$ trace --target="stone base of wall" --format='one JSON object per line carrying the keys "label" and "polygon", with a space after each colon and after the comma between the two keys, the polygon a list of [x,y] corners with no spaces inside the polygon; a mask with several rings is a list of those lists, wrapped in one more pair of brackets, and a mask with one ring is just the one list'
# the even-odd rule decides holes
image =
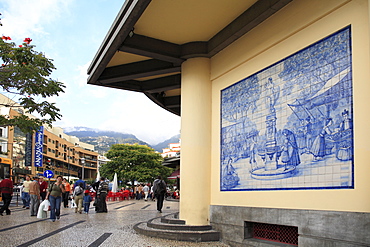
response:
{"label": "stone base of wall", "polygon": [[343,212],[333,211],[305,210],[288,209],[266,208],[244,207],[211,205],[210,210],[210,222],[213,227],[213,229],[220,232],[222,241],[232,246],[264,246],[268,247],[275,246],[291,246],[247,237],[246,231],[245,222],[254,222],[298,227],[298,245],[304,247],[313,247],[317,246],[324,247],[345,247],[370,246],[370,213]]}

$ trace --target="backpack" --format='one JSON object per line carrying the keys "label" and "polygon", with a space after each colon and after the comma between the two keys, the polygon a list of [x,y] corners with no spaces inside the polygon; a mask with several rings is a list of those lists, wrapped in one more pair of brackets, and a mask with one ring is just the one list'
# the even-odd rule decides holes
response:
{"label": "backpack", "polygon": [[79,186],[78,185],[75,189],[75,195],[77,196],[82,194],[83,193],[83,189]]}
{"label": "backpack", "polygon": [[108,183],[104,181],[105,182],[101,182],[99,185],[98,192],[98,194],[103,193],[107,193],[109,189]]}
{"label": "backpack", "polygon": [[161,180],[158,182],[157,183],[155,191],[155,194],[160,194],[165,192],[166,190],[166,185],[163,180]]}

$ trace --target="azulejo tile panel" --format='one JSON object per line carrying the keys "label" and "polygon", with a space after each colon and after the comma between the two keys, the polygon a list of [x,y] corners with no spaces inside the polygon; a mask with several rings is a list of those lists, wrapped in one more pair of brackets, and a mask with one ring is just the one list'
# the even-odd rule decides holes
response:
{"label": "azulejo tile panel", "polygon": [[247,190],[337,189],[354,187],[353,131],[353,108],[351,34],[351,28],[347,27],[270,66],[226,88],[221,91],[221,139],[220,191]]}

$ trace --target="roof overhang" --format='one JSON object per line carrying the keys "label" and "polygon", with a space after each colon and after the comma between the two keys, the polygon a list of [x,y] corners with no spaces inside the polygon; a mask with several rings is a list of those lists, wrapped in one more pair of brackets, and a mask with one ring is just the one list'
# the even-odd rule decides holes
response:
{"label": "roof overhang", "polygon": [[181,64],[187,59],[197,57],[206,57],[210,58],[225,48],[285,6],[293,0],[201,0],[189,0],[183,1],[163,0],[159,1],[143,0],[126,0],[93,60],[88,70],[88,84],[144,93],[148,97],[157,104],[176,115],[180,115],[181,103]]}

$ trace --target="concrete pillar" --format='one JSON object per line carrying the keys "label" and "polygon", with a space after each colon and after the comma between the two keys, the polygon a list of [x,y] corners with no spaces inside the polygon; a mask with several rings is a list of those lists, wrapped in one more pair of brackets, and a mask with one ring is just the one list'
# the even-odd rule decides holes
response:
{"label": "concrete pillar", "polygon": [[180,172],[181,176],[180,183],[180,219],[186,220],[186,224],[193,225],[202,225],[209,224],[210,184],[211,152],[211,91],[212,87],[210,79],[210,59],[206,58],[191,58],[182,64],[181,106],[181,157]]}

